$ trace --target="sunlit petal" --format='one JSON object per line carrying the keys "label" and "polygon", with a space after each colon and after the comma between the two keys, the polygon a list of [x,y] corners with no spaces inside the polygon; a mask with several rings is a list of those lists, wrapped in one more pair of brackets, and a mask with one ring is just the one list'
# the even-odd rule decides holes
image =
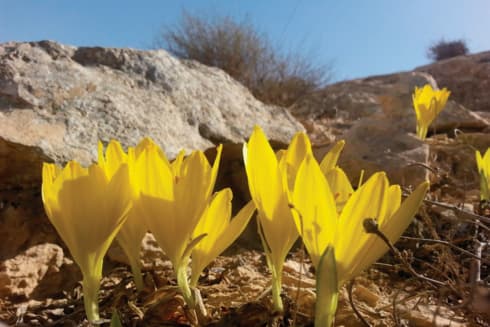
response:
{"label": "sunlit petal", "polygon": [[310,153],[299,168],[294,189],[293,203],[296,209],[293,212],[296,225],[305,245],[314,266],[317,267],[321,256],[328,245],[333,243],[337,229],[337,211],[335,201],[329,186],[318,164]]}
{"label": "sunlit petal", "polygon": [[325,174],[331,170],[332,169],[336,167],[340,154],[343,149],[345,144],[345,140],[340,140],[334,145],[324,157],[320,163],[320,167],[323,173]]}

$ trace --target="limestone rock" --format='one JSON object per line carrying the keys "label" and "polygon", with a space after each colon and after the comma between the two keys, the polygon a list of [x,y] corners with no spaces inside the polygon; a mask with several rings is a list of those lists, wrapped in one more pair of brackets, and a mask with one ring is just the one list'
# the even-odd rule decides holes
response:
{"label": "limestone rock", "polygon": [[151,136],[162,146],[169,157],[173,157],[183,148],[188,150],[209,148],[220,142],[241,142],[250,135],[254,124],[260,124],[272,139],[285,142],[302,127],[285,109],[265,105],[254,98],[248,90],[219,69],[207,67],[194,62],[178,60],[164,51],[141,51],[129,49],[78,48],[47,41],[26,43],[4,43],[0,47],[0,140],[36,148],[47,157],[58,162],[76,159],[86,164],[95,158],[98,139],[106,142],[115,137],[126,146],[133,145],[145,136]]}
{"label": "limestone rock", "polygon": [[[31,296],[35,297],[35,293],[41,293],[43,296],[56,294],[69,287],[80,278],[74,269],[60,273],[63,265],[73,266],[73,261],[64,257],[63,250],[59,245],[46,243],[34,246],[10,259],[3,261],[0,267],[0,297],[20,297],[27,298]],[[70,283],[67,279],[72,279]]]}

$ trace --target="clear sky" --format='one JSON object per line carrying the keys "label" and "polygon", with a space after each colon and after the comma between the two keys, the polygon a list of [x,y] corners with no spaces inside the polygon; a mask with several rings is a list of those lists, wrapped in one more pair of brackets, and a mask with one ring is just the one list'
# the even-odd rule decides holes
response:
{"label": "clear sky", "polygon": [[0,0],[0,42],[13,41],[31,41],[47,39],[73,45],[118,47],[149,48],[155,36],[163,25],[177,24],[183,9],[193,14],[206,15],[228,15],[241,19],[247,17],[258,29],[283,48],[303,51],[318,63],[332,64],[336,80],[348,79],[412,69],[430,62],[426,57],[426,50],[431,43],[444,37],[447,40],[465,38],[472,53],[490,50],[490,0],[273,0],[190,0],[186,1],[154,0],[127,1],[123,0]]}

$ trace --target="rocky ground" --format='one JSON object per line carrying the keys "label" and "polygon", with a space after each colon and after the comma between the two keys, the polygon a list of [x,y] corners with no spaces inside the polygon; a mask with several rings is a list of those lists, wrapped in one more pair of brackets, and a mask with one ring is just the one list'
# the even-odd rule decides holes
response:
{"label": "rocky ground", "polygon": [[[142,136],[149,135],[172,157],[180,149],[208,149],[208,157],[213,157],[213,145],[226,144],[217,187],[230,186],[234,189],[236,209],[249,198],[241,158],[241,143],[250,133],[254,124],[260,124],[278,148],[285,146],[295,131],[306,129],[314,144],[316,153],[320,158],[334,140],[346,139],[346,146],[339,163],[354,182],[363,168],[367,175],[384,169],[392,182],[401,184],[406,190],[427,178],[431,181],[431,189],[426,201],[404,237],[396,245],[406,260],[389,253],[350,285],[342,288],[335,326],[490,326],[489,249],[490,208],[479,200],[479,187],[474,156],[475,149],[483,151],[490,147],[488,83],[490,79],[490,53],[460,57],[408,72],[337,83],[307,97],[288,110],[261,104],[245,89],[221,71],[194,63],[176,60],[163,51],[140,51],[127,49],[77,48],[46,41],[0,44],[0,241],[0,320],[9,325],[26,326],[85,326],[79,271],[44,214],[40,194],[40,166],[43,161],[62,163],[74,158],[86,164],[95,159],[97,141],[117,138],[126,146],[136,144]],[[300,243],[290,254],[285,268],[283,297],[286,308],[283,318],[270,313],[269,277],[254,226],[250,226],[237,243],[207,269],[200,280],[203,308],[198,315],[201,323],[207,326],[313,326],[314,274]],[[106,262],[100,301],[103,319],[109,319],[116,308],[124,326],[186,326],[196,317],[186,310],[176,288],[171,265],[149,236],[142,249],[146,289],[136,293],[124,256],[116,246],[111,249]],[[412,88],[427,83],[449,87],[453,93],[445,110],[435,122],[425,143],[414,137],[415,122],[411,101]]]}

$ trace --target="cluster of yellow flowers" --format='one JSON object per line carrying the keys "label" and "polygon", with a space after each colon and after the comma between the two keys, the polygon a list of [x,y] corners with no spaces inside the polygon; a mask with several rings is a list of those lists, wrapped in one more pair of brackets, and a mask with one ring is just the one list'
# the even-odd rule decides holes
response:
{"label": "cluster of yellow flowers", "polygon": [[[257,207],[260,232],[269,267],[272,273],[272,290],[275,309],[279,311],[283,309],[280,296],[282,268],[286,256],[299,234],[317,271],[317,291],[316,326],[330,326],[335,312],[338,288],[372,264],[388,250],[388,246],[379,238],[365,230],[365,221],[371,219],[377,223],[378,228],[392,243],[397,240],[410,223],[421,203],[429,186],[428,182],[421,183],[402,205],[401,200],[402,195],[399,185],[390,185],[384,172],[374,174],[363,184],[354,191],[344,171],[337,166],[337,160],[344,145],[343,141],[336,144],[319,164],[313,156],[310,142],[306,134],[300,132],[294,136],[287,150],[275,154],[261,129],[256,127],[244,149],[244,157],[250,191],[253,200]],[[325,255],[324,264],[320,263]]]}
{"label": "cluster of yellow flowers", "polygon": [[218,170],[222,146],[218,147],[215,162],[211,167],[202,151],[195,151],[186,157],[182,151],[171,164],[161,149],[147,137],[125,154],[119,142],[110,141],[104,156],[103,146],[99,143],[99,161],[86,169],[73,160],[62,169],[53,164],[45,163],[43,167],[42,197],[48,217],[68,247],[74,259],[80,267],[83,275],[84,305],[89,321],[99,321],[97,296],[102,275],[103,258],[115,237],[129,258],[137,289],[143,289],[139,258],[140,244],[146,231],[150,230],[159,244],[171,261],[176,272],[178,284],[187,303],[192,306],[193,300],[186,272],[189,260],[192,256],[191,286],[196,286],[201,271],[240,235],[255,210],[255,205],[251,201],[230,221],[232,193],[229,187],[212,195]]}
{"label": "cluster of yellow flowers", "polygon": [[[277,312],[283,309],[280,296],[282,267],[286,256],[296,239],[301,236],[314,266],[325,281],[319,284],[318,290],[327,290],[324,295],[318,294],[318,303],[330,303],[330,311],[320,308],[317,313],[326,312],[329,320],[335,312],[337,288],[361,272],[389,249],[384,242],[365,230],[365,219],[373,219],[391,242],[395,242],[406,228],[417,210],[429,186],[428,182],[422,183],[402,204],[400,186],[390,185],[384,172],[376,173],[354,191],[345,173],[337,165],[337,160],[344,145],[343,141],[336,144],[320,163],[314,159],[309,138],[303,133],[296,134],[287,149],[274,153],[263,131],[256,126],[248,142],[244,144],[244,159],[252,200],[231,220],[232,191],[227,188],[213,194],[222,148],[218,146],[216,159],[211,167],[202,151],[194,151],[188,157],[182,151],[173,162],[169,162],[162,150],[147,137],[134,148],[130,147],[126,153],[118,142],[112,140],[105,150],[100,143],[98,162],[85,169],[73,160],[62,169],[53,164],[45,163],[43,167],[42,197],[47,214],[82,271],[85,310],[90,321],[99,321],[97,296],[102,275],[103,258],[115,237],[129,258],[137,289],[143,289],[140,267],[139,254],[141,241],[147,230],[151,231],[158,243],[171,261],[176,272],[177,282],[188,305],[195,306],[192,288],[196,286],[202,270],[240,235],[257,208],[259,231],[272,277],[273,304]],[[189,260],[191,264],[190,284],[187,275]]]}

